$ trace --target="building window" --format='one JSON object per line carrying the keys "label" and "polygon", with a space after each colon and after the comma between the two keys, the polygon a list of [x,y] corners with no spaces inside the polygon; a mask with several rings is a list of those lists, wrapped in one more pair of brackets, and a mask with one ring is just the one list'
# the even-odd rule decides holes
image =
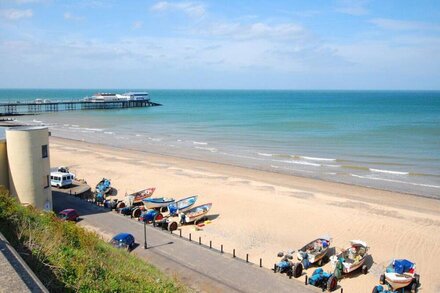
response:
{"label": "building window", "polygon": [[48,145],[43,145],[42,148],[42,158],[47,158],[48,156]]}
{"label": "building window", "polygon": [[45,180],[45,184],[44,188],[48,188],[50,185],[50,177],[51,176],[47,175]]}

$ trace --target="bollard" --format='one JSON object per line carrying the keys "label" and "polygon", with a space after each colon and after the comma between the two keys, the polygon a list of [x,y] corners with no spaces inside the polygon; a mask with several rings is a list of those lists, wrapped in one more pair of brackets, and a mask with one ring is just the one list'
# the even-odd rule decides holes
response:
{"label": "bollard", "polygon": [[210,245],[209,246],[211,250],[212,248],[212,241],[210,241]]}
{"label": "bollard", "polygon": [[262,266],[262,258],[260,258],[260,264],[259,262],[260,265],[260,269]]}
{"label": "bollard", "polygon": [[179,233],[179,237],[182,237],[182,230],[180,228]]}
{"label": "bollard", "polygon": [[201,237],[199,235],[199,245],[201,245]]}
{"label": "bollard", "polygon": [[276,271],[276,265],[275,263],[273,268],[274,274]]}
{"label": "bollard", "polygon": [[191,233],[189,233],[189,241],[191,241]]}
{"label": "bollard", "polygon": [[223,243],[221,246],[221,253],[223,253]]}
{"label": "bollard", "polygon": [[341,288],[341,293],[343,293],[343,288]]}
{"label": "bollard", "polygon": [[233,258],[237,257],[236,256],[235,253],[235,249],[233,249]]}
{"label": "bollard", "polygon": [[305,285],[308,285],[308,277],[306,274],[305,279]]}
{"label": "bollard", "polygon": [[249,262],[248,259],[248,254],[246,254],[246,262],[248,263]]}

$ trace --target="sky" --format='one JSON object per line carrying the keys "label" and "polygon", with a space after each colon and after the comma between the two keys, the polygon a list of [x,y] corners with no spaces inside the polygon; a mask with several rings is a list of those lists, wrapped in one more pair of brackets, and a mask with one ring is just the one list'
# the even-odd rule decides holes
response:
{"label": "sky", "polygon": [[390,89],[440,90],[440,0],[392,0],[276,1],[249,0],[185,1],[111,1],[0,0],[0,88],[102,88],[171,89]]}

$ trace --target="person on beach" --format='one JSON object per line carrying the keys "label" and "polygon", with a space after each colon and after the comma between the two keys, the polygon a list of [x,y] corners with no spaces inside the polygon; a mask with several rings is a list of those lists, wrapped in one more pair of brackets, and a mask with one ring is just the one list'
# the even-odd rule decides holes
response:
{"label": "person on beach", "polygon": [[343,259],[341,258],[339,258],[337,263],[336,264],[335,268],[334,273],[335,276],[338,280],[342,278],[343,264]]}

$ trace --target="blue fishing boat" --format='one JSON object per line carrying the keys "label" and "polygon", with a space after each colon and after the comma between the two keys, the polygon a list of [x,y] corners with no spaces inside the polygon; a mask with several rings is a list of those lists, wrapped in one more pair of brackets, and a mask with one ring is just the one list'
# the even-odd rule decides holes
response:
{"label": "blue fishing boat", "polygon": [[104,178],[96,185],[96,189],[95,187],[97,193],[108,193],[111,189],[111,183],[109,179]]}
{"label": "blue fishing boat", "polygon": [[197,200],[198,196],[196,195],[194,195],[177,201],[168,205],[168,209],[171,215],[174,215],[178,213],[178,212],[182,212],[186,211],[192,207],[195,203]]}

